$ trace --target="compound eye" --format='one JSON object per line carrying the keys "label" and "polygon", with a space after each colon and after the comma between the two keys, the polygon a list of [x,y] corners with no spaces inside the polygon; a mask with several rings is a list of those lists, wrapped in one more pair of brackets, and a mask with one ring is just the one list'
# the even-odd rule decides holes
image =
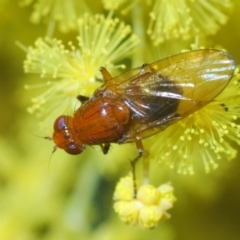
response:
{"label": "compound eye", "polygon": [[64,150],[68,153],[74,155],[80,154],[83,150],[85,148],[75,145],[76,144],[71,144],[64,148]]}
{"label": "compound eye", "polygon": [[55,120],[54,125],[54,130],[56,131],[60,131],[68,128],[67,123],[67,117],[66,115],[62,115],[60,116]]}

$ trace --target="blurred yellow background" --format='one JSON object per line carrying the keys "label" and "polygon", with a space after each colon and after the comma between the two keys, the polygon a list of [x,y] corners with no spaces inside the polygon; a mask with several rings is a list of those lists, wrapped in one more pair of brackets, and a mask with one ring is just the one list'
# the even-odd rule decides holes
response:
{"label": "blurred yellow background", "polygon": [[[123,239],[128,240],[155,239],[200,240],[204,239],[233,240],[240,239],[240,168],[239,153],[236,159],[231,162],[222,161],[218,169],[208,174],[199,172],[192,176],[178,175],[175,171],[163,166],[153,167],[155,172],[153,182],[164,181],[171,181],[175,188],[175,194],[178,199],[170,213],[172,218],[162,223],[156,230],[143,230],[138,227],[125,226],[112,211],[112,196],[115,185],[119,178],[129,171],[129,161],[135,154],[135,146],[127,145],[120,146],[114,145],[107,156],[103,156],[99,149],[95,150],[90,148],[80,156],[70,156],[58,149],[52,156],[53,143],[42,138],[46,136],[51,136],[52,132],[39,130],[37,117],[29,114],[26,110],[31,104],[30,100],[34,94],[30,91],[24,89],[24,85],[33,82],[33,77],[26,76],[23,71],[23,63],[26,53],[15,44],[17,40],[27,46],[32,45],[36,38],[45,35],[46,29],[44,25],[37,26],[29,23],[32,8],[20,8],[16,1],[1,1],[0,6],[1,17],[0,22],[0,154],[0,239],[6,240],[63,239]],[[236,1],[229,20],[211,40],[222,46],[235,57],[237,64],[240,60],[240,44],[239,18],[240,3]]]}

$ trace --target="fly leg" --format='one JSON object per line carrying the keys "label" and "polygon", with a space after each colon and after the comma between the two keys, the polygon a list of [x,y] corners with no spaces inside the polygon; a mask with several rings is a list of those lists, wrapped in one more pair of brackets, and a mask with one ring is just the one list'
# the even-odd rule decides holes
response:
{"label": "fly leg", "polygon": [[100,146],[103,153],[103,154],[107,154],[109,150],[110,146],[110,144],[108,143],[104,143],[106,144],[101,144]]}
{"label": "fly leg", "polygon": [[103,77],[106,82],[112,79],[112,76],[111,75],[106,68],[102,67],[101,66],[100,71]]}
{"label": "fly leg", "polygon": [[84,96],[82,95],[78,95],[77,98],[81,103],[82,104],[83,104],[90,99],[89,98],[89,97]]}
{"label": "fly leg", "polygon": [[[147,154],[148,153],[144,150],[143,145],[141,140],[135,141],[137,149],[138,153],[138,156],[134,159],[131,161],[132,171],[133,179],[134,195],[135,199],[137,195],[137,189],[136,176],[135,169],[136,171],[136,166],[137,162],[141,159],[143,155],[146,156]],[[148,181],[149,163],[149,161],[144,158],[143,166],[144,172],[144,183],[147,183]]]}

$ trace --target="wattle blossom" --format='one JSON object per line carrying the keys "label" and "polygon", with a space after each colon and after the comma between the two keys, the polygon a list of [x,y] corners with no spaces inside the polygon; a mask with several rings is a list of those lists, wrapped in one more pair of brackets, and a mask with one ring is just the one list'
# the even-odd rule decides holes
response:
{"label": "wattle blossom", "polygon": [[48,30],[50,34],[53,27],[54,29],[54,25],[57,24],[62,32],[67,32],[71,30],[77,30],[78,26],[77,21],[80,16],[87,12],[90,12],[90,9],[87,4],[84,0],[79,1],[77,0],[67,0],[69,1],[61,0],[20,0],[20,6],[26,6],[33,5],[33,12],[30,19],[34,24],[38,24],[42,21],[43,22],[48,22]]}
{"label": "wattle blossom", "polygon": [[173,188],[170,183],[166,183],[161,185],[157,188],[149,184],[142,184],[137,190],[137,194],[135,198],[134,192],[132,176],[126,176],[120,180],[116,187],[113,199],[115,200],[114,208],[116,212],[119,216],[122,221],[132,226],[138,224],[142,228],[153,229],[158,226],[161,220],[170,218],[170,214],[166,211],[173,207],[173,203],[177,200],[173,194]]}
{"label": "wattle blossom", "polygon": [[35,113],[43,119],[42,126],[45,127],[55,118],[61,113],[65,113],[72,114],[78,105],[76,95],[91,96],[97,87],[102,84],[102,77],[99,70],[100,66],[105,66],[111,71],[124,68],[124,64],[113,64],[131,55],[133,47],[137,45],[138,39],[136,35],[132,34],[130,26],[126,25],[118,19],[106,18],[102,15],[98,15],[92,16],[87,14],[78,20],[78,26],[79,34],[77,37],[78,46],[75,46],[72,42],[68,42],[67,47],[61,40],[49,38],[44,39],[40,38],[35,41],[35,45],[27,49],[27,56],[23,66],[26,73],[31,73],[38,74],[42,79],[41,83],[36,85],[26,86],[27,89],[38,88],[42,88],[42,93],[32,98],[33,105],[27,109],[31,113]]}
{"label": "wattle blossom", "polygon": [[[240,40],[238,32],[240,2],[235,0],[210,1],[182,0],[178,1],[154,0],[103,0],[99,1],[87,0],[20,0],[16,1],[0,0],[1,17],[0,22],[1,73],[0,104],[1,111],[0,126],[0,144],[1,148],[0,169],[0,239],[63,240],[69,239],[99,240],[194,239],[239,239],[239,204],[239,190],[240,98],[240,75],[238,66],[230,83],[220,95],[203,108],[169,127],[165,130],[143,140],[144,156],[136,165],[136,180],[131,174],[126,176],[132,170],[130,162],[137,154],[135,144],[112,144],[107,155],[102,154],[100,146],[87,146],[81,155],[71,156],[60,149],[51,154],[54,143],[35,136],[52,136],[54,120],[61,114],[72,115],[80,106],[77,95],[91,97],[96,89],[104,83],[99,68],[103,66],[115,77],[124,72],[189,49],[210,48],[223,49],[234,57],[238,65],[240,57],[238,44]],[[16,40],[22,49],[14,44]]]}

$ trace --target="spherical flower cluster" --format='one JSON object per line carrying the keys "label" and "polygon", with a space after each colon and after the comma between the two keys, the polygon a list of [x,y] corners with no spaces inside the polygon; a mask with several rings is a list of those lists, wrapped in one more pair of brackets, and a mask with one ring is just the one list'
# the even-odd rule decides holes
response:
{"label": "spherical flower cluster", "polygon": [[221,25],[225,24],[227,21],[227,17],[226,12],[230,9],[232,5],[230,1],[226,0],[217,2],[213,0],[207,1],[206,0],[200,1],[194,1],[188,0],[176,1],[156,0],[152,9],[149,15],[150,16],[150,20],[148,28],[148,33],[153,42],[153,43],[157,45],[167,40],[176,39],[188,39],[197,35],[202,35],[215,34]]}
{"label": "spherical flower cluster", "polygon": [[77,0],[70,0],[66,1],[62,0],[51,0],[47,1],[43,0],[21,0],[20,3],[21,6],[28,6],[32,4],[34,9],[31,15],[30,19],[33,24],[38,24],[42,21],[47,20],[48,24],[48,28],[51,29],[53,24],[58,24],[59,30],[63,32],[67,32],[71,30],[77,30],[77,19],[82,15],[87,12],[91,12],[91,11],[84,0],[79,1]]}
{"label": "spherical flower cluster", "polygon": [[149,184],[142,185],[137,189],[137,193],[135,198],[134,193],[133,180],[131,176],[128,176],[121,179],[117,185],[114,195],[114,209],[119,216],[121,220],[127,224],[134,225],[139,224],[142,228],[147,229],[152,229],[156,227],[162,219],[167,219],[171,217],[167,210],[173,207],[173,203],[177,200],[173,194],[173,188],[170,183],[166,183],[161,185],[157,188]]}
{"label": "spherical flower cluster", "polygon": [[26,89],[42,89],[41,93],[32,99],[33,105],[27,109],[30,113],[34,113],[43,119],[42,124],[42,128],[44,128],[61,113],[66,113],[71,114],[76,108],[77,101],[76,98],[77,95],[91,96],[97,87],[103,83],[98,79],[102,79],[99,69],[102,65],[110,71],[126,67],[122,64],[115,64],[126,57],[130,56],[134,48],[138,43],[138,39],[136,35],[132,33],[131,27],[123,22],[116,18],[105,17],[100,14],[92,15],[86,14],[81,18],[79,18],[77,22],[79,33],[77,37],[78,45],[77,47],[70,41],[67,47],[61,40],[49,38],[38,38],[35,42],[34,46],[26,48],[27,56],[23,66],[26,73],[32,73],[39,74],[43,80],[40,84],[35,84],[31,86],[27,85]]}

